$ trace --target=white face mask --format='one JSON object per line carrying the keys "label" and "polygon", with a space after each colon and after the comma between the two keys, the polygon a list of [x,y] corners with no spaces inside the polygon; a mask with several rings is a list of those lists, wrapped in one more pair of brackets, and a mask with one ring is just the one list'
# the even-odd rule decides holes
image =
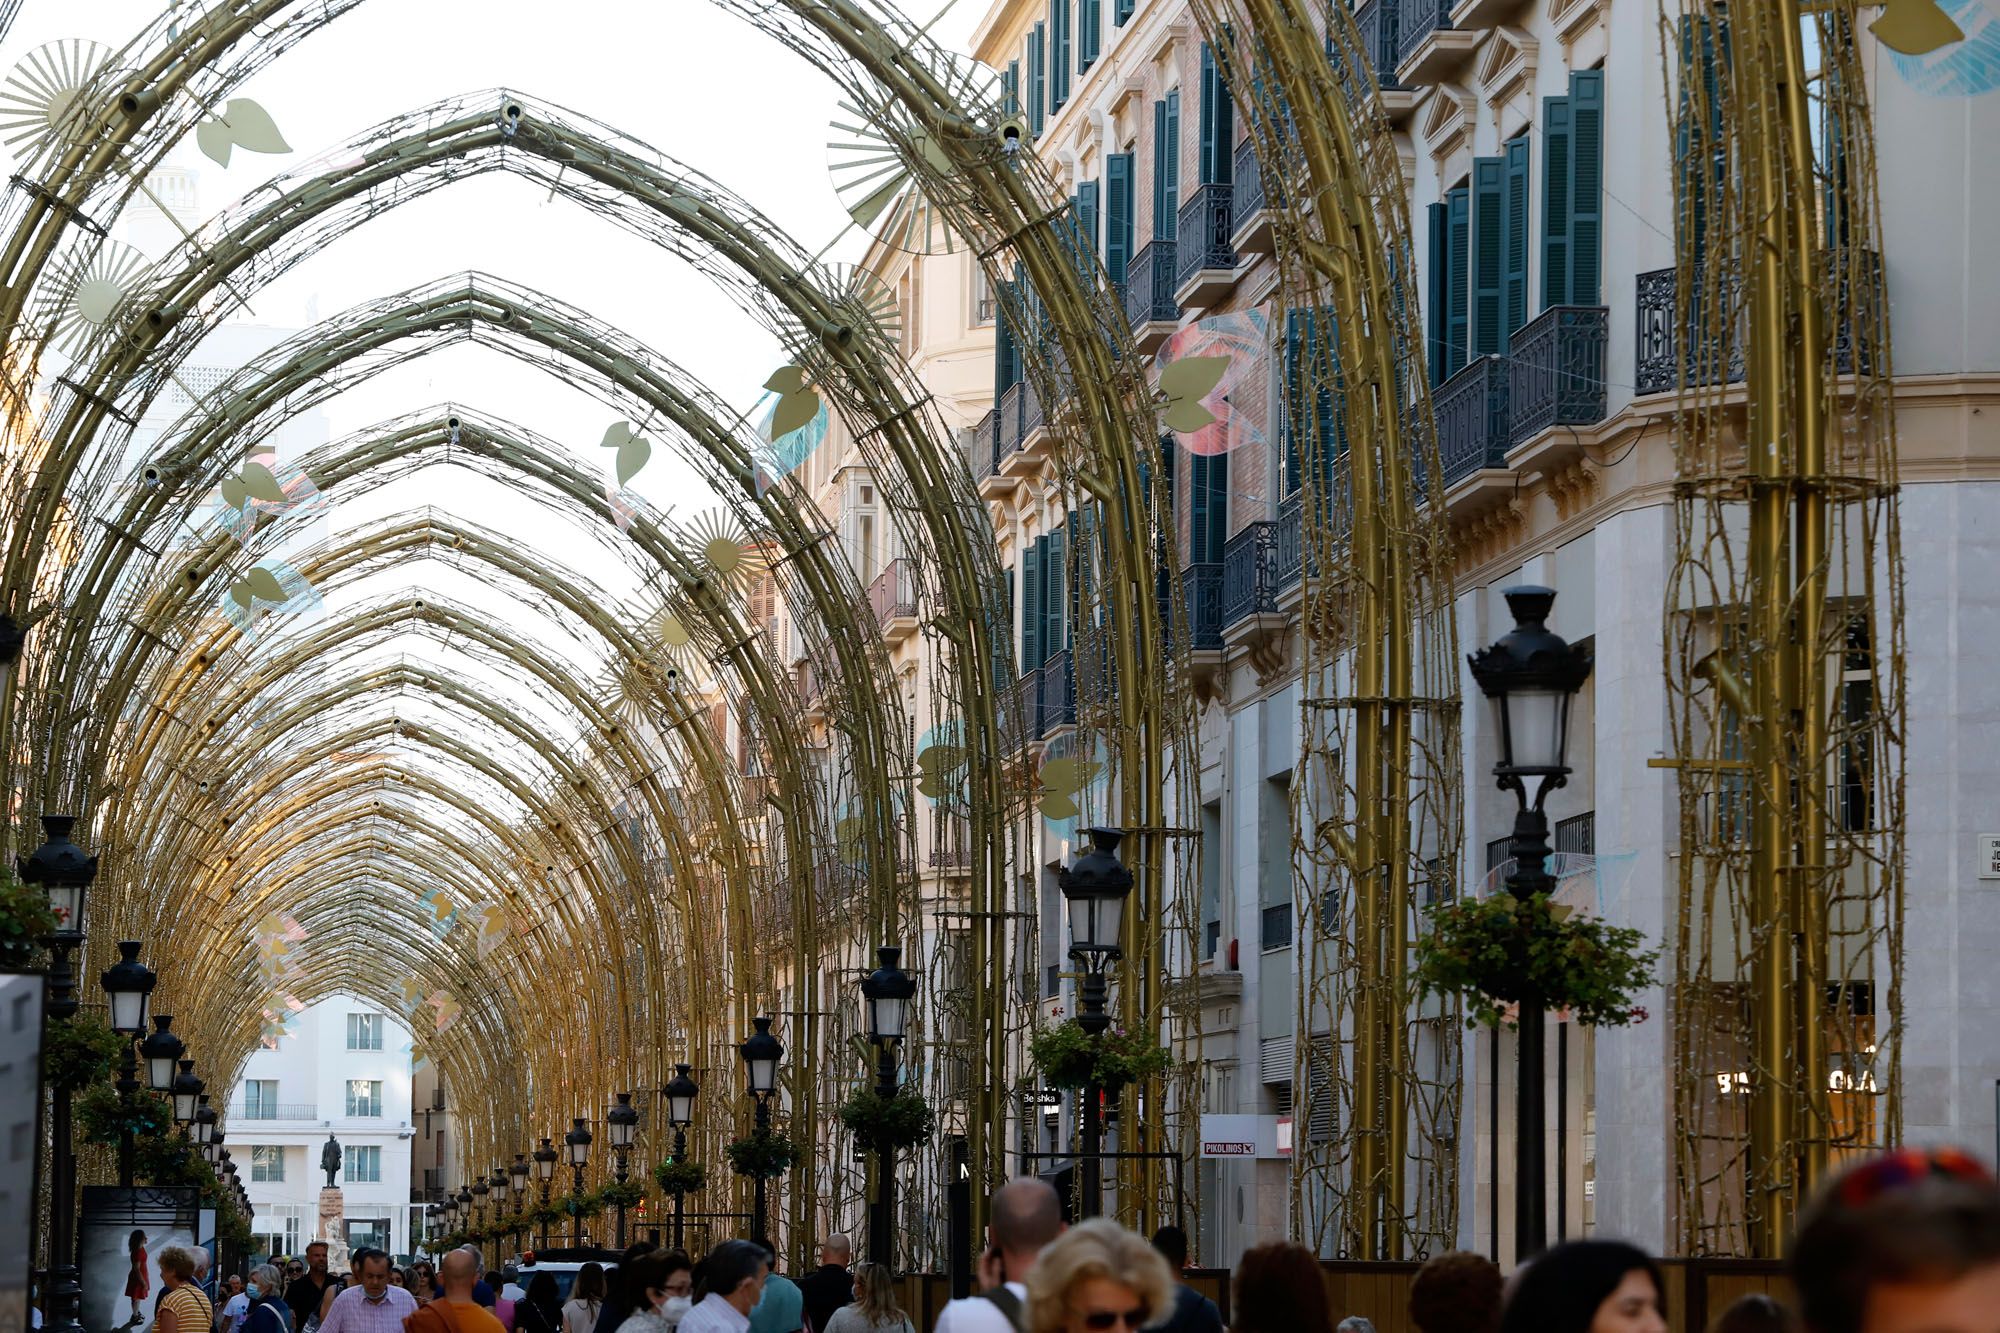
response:
{"label": "white face mask", "polygon": [[677,1324],[688,1314],[692,1307],[692,1299],[686,1296],[672,1296],[659,1306],[659,1312],[668,1322]]}

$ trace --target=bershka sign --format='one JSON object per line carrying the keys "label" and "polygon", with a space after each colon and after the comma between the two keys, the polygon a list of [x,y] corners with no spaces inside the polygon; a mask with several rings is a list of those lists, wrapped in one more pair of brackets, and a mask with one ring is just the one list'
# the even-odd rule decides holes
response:
{"label": "bershka sign", "polygon": [[1280,1157],[1278,1117],[1247,1114],[1205,1114],[1201,1117],[1200,1156],[1205,1159],[1236,1158],[1274,1159]]}

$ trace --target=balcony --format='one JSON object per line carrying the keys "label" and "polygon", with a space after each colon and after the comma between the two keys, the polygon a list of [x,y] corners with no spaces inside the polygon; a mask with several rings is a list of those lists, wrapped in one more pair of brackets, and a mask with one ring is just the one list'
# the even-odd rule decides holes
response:
{"label": "balcony", "polygon": [[1016,452],[1001,461],[1002,472],[1022,473],[1030,470],[1034,461],[1031,451],[1042,439],[1046,418],[1040,393],[1031,381],[1021,383],[1020,412],[1020,433]]}
{"label": "balcony", "polygon": [[1411,87],[1434,85],[1449,77],[1468,59],[1479,38],[1479,32],[1455,30],[1451,16],[1452,0],[1397,0],[1398,82]]}
{"label": "balcony", "polygon": [[1200,187],[1179,207],[1174,290],[1177,303],[1183,307],[1209,307],[1234,287],[1237,258],[1231,239],[1233,234],[1233,187],[1228,184],[1208,184]]}
{"label": "balcony", "polygon": [[1076,719],[1075,706],[1075,674],[1070,650],[1065,648],[1051,655],[1039,671],[1038,702],[1038,734],[1045,739],[1057,730],[1074,725]]}
{"label": "balcony", "polygon": [[1273,575],[1275,582],[1274,599],[1300,584],[1304,568],[1304,552],[1300,493],[1294,492],[1281,503],[1273,535]]}
{"label": "balcony", "polygon": [[1386,111],[1393,124],[1408,115],[1414,106],[1414,96],[1401,85],[1398,76],[1400,52],[1398,39],[1400,11],[1399,0],[1365,0],[1354,12],[1354,21],[1359,32],[1361,48],[1366,54]]}
{"label": "balcony", "polygon": [[[1674,392],[1682,383],[1691,386],[1741,382],[1745,377],[1745,359],[1748,337],[1741,308],[1741,275],[1732,270],[1718,283],[1704,283],[1685,313],[1677,309],[1676,270],[1662,269],[1635,275],[1636,319],[1634,390],[1640,396]],[[1854,374],[1857,362],[1854,332],[1883,301],[1880,258],[1875,251],[1862,252],[1858,262],[1863,290],[1858,296],[1863,306],[1858,320],[1848,250],[1833,251],[1830,262],[1836,265],[1833,341],[1836,373]],[[1706,301],[1733,313],[1734,326],[1726,339],[1702,311]],[[1873,357],[1863,345],[1858,363],[1864,373],[1872,367]],[[1684,317],[1690,336],[1679,336],[1677,325]]]}
{"label": "balcony", "polygon": [[1236,253],[1251,255],[1271,253],[1272,228],[1260,163],[1253,138],[1246,137],[1235,149],[1233,174],[1234,178],[1231,228],[1231,246]]}
{"label": "balcony", "polygon": [[1221,622],[1225,629],[1232,629],[1242,622],[1274,613],[1277,590],[1277,522],[1253,522],[1229,539],[1224,548]]}
{"label": "balcony", "polygon": [[982,486],[982,495],[989,499],[1005,488],[1002,483],[1010,481],[1022,470],[1019,457],[1025,432],[1025,411],[1033,389],[1024,381],[1018,381],[1003,391],[998,408],[993,486]]}
{"label": "balcony", "polygon": [[1016,681],[1015,692],[1016,714],[1020,720],[1022,740],[1025,745],[1037,742],[1042,734],[1039,716],[1039,698],[1041,670],[1037,668],[1023,673]]}
{"label": "balcony", "polygon": [[1515,332],[1510,343],[1511,368],[1508,393],[1511,444],[1518,446],[1556,425],[1591,426],[1603,420],[1607,412],[1606,383],[1607,310],[1603,307],[1554,306]]}
{"label": "balcony", "polygon": [[999,412],[997,407],[984,415],[967,438],[967,461],[976,485],[980,485],[994,475],[999,443]]}
{"label": "balcony", "polygon": [[271,1122],[276,1121],[293,1121],[316,1122],[322,1119],[317,1106],[312,1103],[296,1103],[292,1104],[262,1102],[252,1105],[241,1102],[228,1107],[225,1124],[232,1125],[239,1121]]}
{"label": "balcony", "polygon": [[1483,470],[1507,468],[1506,452],[1511,442],[1509,432],[1509,375],[1504,357],[1480,356],[1470,362],[1438,388],[1434,400],[1437,437],[1445,490],[1449,493],[1453,487]]}
{"label": "balcony", "polygon": [[1176,242],[1169,238],[1155,238],[1142,247],[1128,266],[1124,297],[1127,316],[1138,351],[1149,355],[1174,331],[1180,319],[1180,306],[1174,298],[1174,276],[1176,264]]}
{"label": "balcony", "polygon": [[867,590],[868,603],[876,621],[889,645],[893,647],[908,639],[918,630],[917,581],[913,560],[904,557],[895,559],[872,581]]}
{"label": "balcony", "polygon": [[1188,635],[1191,651],[1198,654],[1208,652],[1219,653],[1222,647],[1222,598],[1224,565],[1221,561],[1189,564],[1182,570],[1182,589],[1185,631]]}

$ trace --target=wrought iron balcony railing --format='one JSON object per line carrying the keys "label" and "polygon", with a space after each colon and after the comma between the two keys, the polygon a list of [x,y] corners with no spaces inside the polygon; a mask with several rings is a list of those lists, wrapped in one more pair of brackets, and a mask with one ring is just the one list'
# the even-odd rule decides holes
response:
{"label": "wrought iron balcony railing", "polygon": [[1251,616],[1274,609],[1277,590],[1277,524],[1272,522],[1253,522],[1228,540],[1224,547],[1221,622],[1225,627]]}
{"label": "wrought iron balcony railing", "polygon": [[1301,495],[1295,491],[1281,503],[1273,537],[1273,568],[1276,591],[1281,592],[1294,586],[1300,581],[1304,566]]}
{"label": "wrought iron balcony railing", "polygon": [[1075,678],[1071,650],[1064,648],[1051,655],[1040,670],[1038,692],[1038,734],[1045,735],[1059,727],[1073,724],[1075,720]]}
{"label": "wrought iron balcony railing", "polygon": [[1007,455],[1020,449],[1025,432],[1023,420],[1025,399],[1029,391],[1026,382],[1017,382],[1003,391],[998,410],[1000,414],[995,454],[996,470]]}
{"label": "wrought iron balcony railing", "polygon": [[1451,14],[1454,0],[1394,0],[1398,4],[1397,63],[1406,62],[1418,51],[1431,32],[1452,29]]}
{"label": "wrought iron balcony railing", "polygon": [[1204,562],[1187,565],[1182,572],[1182,589],[1186,631],[1193,651],[1219,650],[1222,646],[1222,590],[1224,566],[1222,562]]}
{"label": "wrought iron balcony railing", "polygon": [[1506,360],[1496,356],[1478,356],[1440,386],[1433,400],[1438,444],[1446,489],[1482,468],[1505,468],[1509,441],[1509,373]]}
{"label": "wrought iron balcony railing", "polygon": [[1177,292],[1197,273],[1208,270],[1234,270],[1238,258],[1233,247],[1233,187],[1229,184],[1207,184],[1199,187],[1181,204],[1177,222],[1177,258],[1174,287]]}
{"label": "wrought iron balcony railing", "polygon": [[1155,238],[1143,246],[1128,266],[1125,294],[1125,305],[1129,324],[1133,326],[1155,322],[1175,323],[1180,319],[1180,308],[1175,296],[1176,243],[1174,239]]}
{"label": "wrought iron balcony railing", "polygon": [[892,619],[914,617],[917,613],[917,585],[914,562],[905,556],[890,561],[885,569],[872,581],[867,590],[868,601],[878,626],[886,628]]}
{"label": "wrought iron balcony railing", "polygon": [[1233,171],[1234,180],[1232,206],[1231,235],[1238,233],[1251,218],[1267,207],[1265,191],[1254,140],[1248,136],[1235,148]]}
{"label": "wrought iron balcony railing", "polygon": [[997,406],[983,416],[968,440],[968,461],[975,483],[995,474],[998,454],[1000,414]]}
{"label": "wrought iron balcony railing", "polygon": [[1017,714],[1021,721],[1023,738],[1027,740],[1037,739],[1044,733],[1039,718],[1040,667],[1023,673],[1016,681],[1015,696]]}
{"label": "wrought iron balcony railing", "polygon": [[1555,425],[1591,425],[1604,419],[1607,410],[1606,361],[1608,311],[1603,307],[1552,306],[1525,325],[1511,338],[1508,400],[1510,444],[1518,444]]}
{"label": "wrought iron balcony railing", "polygon": [[1400,29],[1399,0],[1365,0],[1354,12],[1354,19],[1360,33],[1362,47],[1372,61],[1378,85],[1385,90],[1398,89],[1397,71],[1400,55],[1398,36]]}
{"label": "wrought iron balcony railing", "polygon": [[[1702,281],[1684,311],[1677,308],[1677,275],[1674,269],[1660,269],[1635,275],[1636,319],[1634,390],[1639,395],[1673,392],[1678,386],[1735,383],[1744,380],[1747,335],[1742,308],[1741,273],[1731,270],[1713,282]],[[1828,253],[1834,267],[1833,343],[1836,374],[1848,374],[1872,369],[1872,352],[1854,338],[1856,327],[1867,328],[1884,299],[1879,252],[1843,248]]]}

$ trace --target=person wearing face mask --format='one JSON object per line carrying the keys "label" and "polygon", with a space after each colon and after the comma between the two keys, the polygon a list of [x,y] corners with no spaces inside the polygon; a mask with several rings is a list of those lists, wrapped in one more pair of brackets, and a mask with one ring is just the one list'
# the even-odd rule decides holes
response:
{"label": "person wearing face mask", "polygon": [[653,1251],[634,1260],[622,1274],[626,1290],[634,1303],[634,1310],[619,1327],[618,1333],[673,1333],[691,1308],[692,1275],[690,1266],[685,1256],[673,1252]]}
{"label": "person wearing face mask", "polygon": [[288,1311],[281,1297],[282,1277],[277,1267],[268,1263],[251,1270],[246,1293],[249,1299],[242,1333],[288,1333],[286,1318]]}

